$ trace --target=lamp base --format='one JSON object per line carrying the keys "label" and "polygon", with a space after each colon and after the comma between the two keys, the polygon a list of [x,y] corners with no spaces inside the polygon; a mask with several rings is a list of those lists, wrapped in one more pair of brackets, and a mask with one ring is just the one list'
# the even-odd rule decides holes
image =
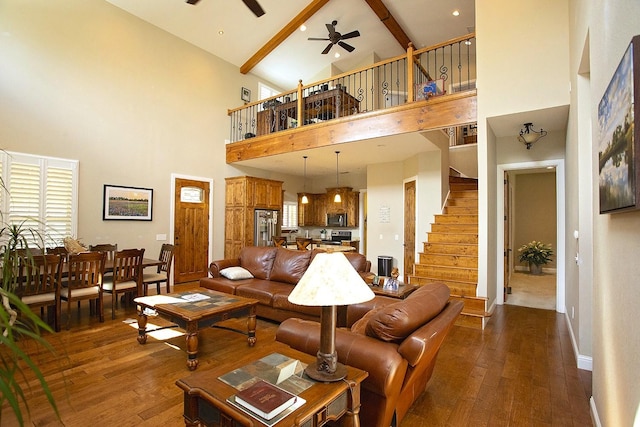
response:
{"label": "lamp base", "polygon": [[308,376],[314,380],[322,382],[332,382],[339,381],[343,379],[347,376],[347,370],[346,366],[337,362],[335,371],[332,373],[327,370],[328,366],[324,363],[318,364],[318,360],[314,362],[309,364],[305,370],[305,372]]}

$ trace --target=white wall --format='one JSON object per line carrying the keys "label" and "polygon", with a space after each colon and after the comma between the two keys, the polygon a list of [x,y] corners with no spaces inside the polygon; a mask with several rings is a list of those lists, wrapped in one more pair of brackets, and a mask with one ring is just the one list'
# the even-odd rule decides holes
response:
{"label": "white wall", "polygon": [[[640,3],[634,0],[620,0],[615,2],[595,1],[587,2],[571,0],[571,58],[572,86],[579,90],[572,102],[577,111],[570,118],[571,144],[580,162],[573,167],[578,171],[580,182],[589,183],[591,194],[579,206],[593,212],[593,382],[593,397],[592,406],[601,426],[631,426],[640,424],[640,357],[640,329],[636,323],[637,304],[640,299],[640,288],[637,284],[640,273],[638,258],[640,251],[640,212],[633,212],[601,216],[598,212],[597,155],[599,140],[597,106],[616,68],[632,37],[640,33]],[[582,225],[590,219],[580,213],[580,249],[584,235],[589,242],[589,231]],[[581,278],[590,273],[589,264],[580,266],[581,290],[584,285]],[[582,112],[585,100],[590,103],[590,114],[585,118]],[[581,307],[579,338],[589,332],[582,329],[583,316]],[[590,160],[584,157],[585,142],[591,146]],[[585,49],[587,53],[587,73],[578,78],[585,68],[583,61]],[[584,128],[591,129],[591,135],[584,136]],[[585,186],[576,185],[582,196]]]}
{"label": "white wall", "polygon": [[[239,94],[241,86],[256,88],[258,80],[250,75],[242,76],[236,67],[160,30],[101,0],[69,0],[64,2],[7,0],[2,2],[0,20],[0,149],[80,160],[79,217],[78,237],[85,243],[116,242],[122,247],[145,247],[148,254],[156,255],[162,242],[155,240],[156,234],[169,234],[171,197],[170,189],[172,173],[213,179],[214,222],[212,259],[223,257],[224,213],[224,177],[248,174],[292,182],[292,178],[255,170],[235,168],[225,164],[225,141],[229,133],[228,107],[240,104]],[[102,193],[104,184],[140,186],[154,189],[153,222],[102,221]]]}

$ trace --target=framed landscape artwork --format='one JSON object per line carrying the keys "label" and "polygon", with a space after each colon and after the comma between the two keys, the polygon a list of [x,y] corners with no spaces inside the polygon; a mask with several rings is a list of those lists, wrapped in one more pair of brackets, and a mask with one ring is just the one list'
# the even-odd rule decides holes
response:
{"label": "framed landscape artwork", "polygon": [[635,118],[640,117],[639,109],[640,87],[640,36],[634,36],[616,70],[598,106],[598,121],[599,137],[598,156],[599,178],[599,201],[600,213],[614,213],[640,209],[640,167],[639,163],[640,149],[640,129],[635,126]]}
{"label": "framed landscape artwork", "polygon": [[103,220],[135,220],[152,221],[153,189],[108,185],[104,185],[103,202]]}

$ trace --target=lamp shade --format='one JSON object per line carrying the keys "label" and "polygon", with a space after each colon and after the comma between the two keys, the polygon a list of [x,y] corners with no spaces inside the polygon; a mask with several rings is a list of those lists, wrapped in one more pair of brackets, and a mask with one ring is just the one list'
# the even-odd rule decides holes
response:
{"label": "lamp shade", "polygon": [[334,252],[332,253],[319,253],[315,255],[310,265],[298,283],[289,295],[288,300],[292,303],[305,306],[323,306],[348,305],[368,301],[374,298],[374,294],[342,252]]}

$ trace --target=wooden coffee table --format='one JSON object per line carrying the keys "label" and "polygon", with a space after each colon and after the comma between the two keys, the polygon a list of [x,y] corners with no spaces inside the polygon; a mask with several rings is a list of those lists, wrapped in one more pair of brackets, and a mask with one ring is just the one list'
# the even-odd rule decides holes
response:
{"label": "wooden coffee table", "polygon": [[[312,363],[316,357],[295,350],[281,343],[274,342],[238,356],[238,360],[231,363],[217,366],[176,381],[176,385],[184,391],[184,418],[186,426],[230,426],[265,427],[265,425],[228,401],[239,391],[219,378],[254,363],[263,357],[277,353],[307,364]],[[345,427],[359,427],[360,386],[369,374],[365,371],[347,366],[347,376],[344,380],[328,383],[311,381],[312,385],[297,394],[306,401],[303,405],[293,410],[277,422],[276,427],[314,427],[321,426],[332,420]]]}
{"label": "wooden coffee table", "polygon": [[146,329],[148,315],[154,312],[167,318],[186,330],[187,367],[191,370],[195,370],[198,365],[198,328],[212,326],[216,323],[227,319],[248,316],[247,327],[248,345],[252,347],[256,341],[256,310],[257,300],[237,296],[213,291],[203,288],[199,288],[190,291],[170,294],[139,297],[134,300],[137,304],[138,320],[138,335],[137,339],[140,344],[145,344],[147,340]]}

